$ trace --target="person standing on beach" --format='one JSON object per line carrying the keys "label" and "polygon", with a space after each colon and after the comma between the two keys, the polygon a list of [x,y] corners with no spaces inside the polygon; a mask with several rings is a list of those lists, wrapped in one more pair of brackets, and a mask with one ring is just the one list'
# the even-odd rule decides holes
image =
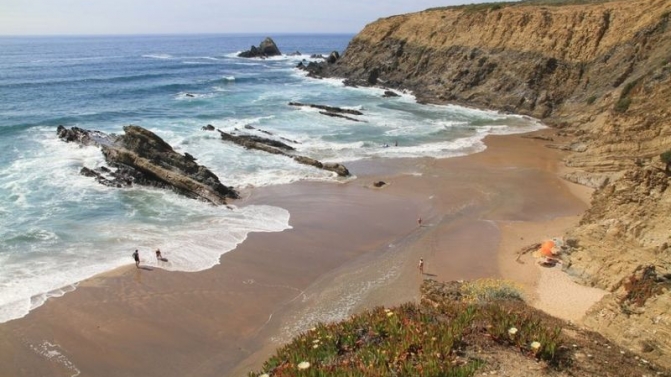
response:
{"label": "person standing on beach", "polygon": [[417,222],[418,222],[418,226],[422,227],[421,226],[422,224],[422,220],[421,216],[419,216]]}
{"label": "person standing on beach", "polygon": [[423,258],[421,258],[419,259],[418,268],[419,270],[422,275],[424,274],[424,263]]}
{"label": "person standing on beach", "polygon": [[140,260],[139,255],[139,251],[136,249],[132,255],[135,261],[136,267],[137,268],[139,268]]}
{"label": "person standing on beach", "polygon": [[163,259],[161,253],[160,249],[157,248],[155,254],[156,252],[156,255],[157,261],[161,261]]}

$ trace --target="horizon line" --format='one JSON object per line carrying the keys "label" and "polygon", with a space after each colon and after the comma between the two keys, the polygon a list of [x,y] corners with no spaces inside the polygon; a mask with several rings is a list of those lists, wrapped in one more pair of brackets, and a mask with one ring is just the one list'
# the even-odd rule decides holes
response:
{"label": "horizon line", "polygon": [[359,32],[277,32],[273,33],[267,32],[185,32],[183,33],[111,33],[89,34],[67,33],[45,34],[0,34],[0,38],[25,37],[106,37],[157,36],[215,36],[219,35],[224,36],[270,36],[271,38],[275,35],[279,36],[296,35],[355,35]]}

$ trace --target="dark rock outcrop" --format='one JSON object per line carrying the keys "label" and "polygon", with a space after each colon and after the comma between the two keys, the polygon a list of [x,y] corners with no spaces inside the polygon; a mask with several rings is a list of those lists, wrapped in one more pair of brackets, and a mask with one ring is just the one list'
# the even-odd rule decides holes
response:
{"label": "dark rock outcrop", "polygon": [[282,155],[293,159],[299,163],[313,166],[317,168],[334,172],[339,176],[347,177],[351,174],[345,166],[337,163],[323,163],[315,159],[309,157],[291,154],[296,149],[276,140],[260,137],[253,135],[235,135],[219,130],[218,130],[223,140],[232,142],[248,149],[254,149],[273,154]]}
{"label": "dark rock outcrop", "polygon": [[306,104],[297,102],[289,102],[289,106],[306,107],[310,107],[319,109],[324,110],[331,113],[343,113],[355,115],[363,115],[363,113],[357,110],[349,109],[344,109],[342,108],[323,105],[310,104]]}
{"label": "dark rock outcrop", "polygon": [[279,49],[273,40],[269,37],[268,37],[262,41],[259,47],[251,46],[250,50],[245,51],[238,54],[238,57],[251,58],[265,58],[273,56],[277,56],[282,55]]}
{"label": "dark rock outcrop", "polygon": [[76,142],[83,145],[100,147],[107,163],[116,170],[101,168],[94,170],[83,168],[81,174],[93,177],[102,184],[113,187],[127,187],[136,184],[170,189],[188,197],[204,200],[218,205],[225,204],[227,198],[237,198],[238,194],[233,188],[223,185],[215,174],[205,167],[196,163],[195,158],[187,153],[182,155],[174,151],[170,145],[153,133],[141,127],[131,125],[124,127],[125,134],[120,136],[108,135],[98,131],[92,131],[74,127],[69,129],[59,125],[57,132],[60,138],[67,142]]}
{"label": "dark rock outcrop", "polygon": [[333,64],[337,62],[340,58],[340,54],[336,51],[332,51],[326,59],[326,62],[329,64]]}
{"label": "dark rock outcrop", "polygon": [[320,111],[319,113],[327,116],[341,118],[346,119],[351,121],[360,122],[360,120],[340,114],[326,111]]}

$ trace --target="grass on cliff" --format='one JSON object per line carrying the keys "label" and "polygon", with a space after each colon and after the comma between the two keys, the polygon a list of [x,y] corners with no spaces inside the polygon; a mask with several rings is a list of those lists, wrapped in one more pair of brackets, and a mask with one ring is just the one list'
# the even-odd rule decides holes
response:
{"label": "grass on cliff", "polygon": [[447,289],[423,286],[425,300],[422,305],[406,304],[393,308],[378,307],[339,323],[320,324],[311,330],[300,335],[265,362],[261,371],[248,376],[406,376],[473,376],[486,362],[471,351],[491,344],[509,349],[531,359],[544,361],[555,369],[568,364],[561,327],[545,320],[519,300],[520,293],[510,284],[485,281],[480,283],[457,284]]}
{"label": "grass on cliff", "polygon": [[515,6],[523,6],[527,5],[536,6],[558,6],[573,5],[598,4],[616,1],[617,0],[524,0],[520,1],[493,2],[461,5],[430,8],[426,10],[432,11],[435,10],[458,9],[467,12],[471,12],[494,11],[502,9],[506,7]]}

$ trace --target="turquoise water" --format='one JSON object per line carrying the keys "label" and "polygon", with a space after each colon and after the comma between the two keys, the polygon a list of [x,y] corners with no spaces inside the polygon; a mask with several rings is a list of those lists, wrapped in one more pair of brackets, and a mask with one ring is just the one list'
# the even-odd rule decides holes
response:
{"label": "turquoise water", "polygon": [[[180,153],[188,152],[219,176],[222,183],[239,189],[304,180],[340,181],[328,172],[297,164],[287,158],[249,151],[222,142],[217,133],[200,130],[207,124],[229,131],[249,125],[295,141],[298,153],[330,163],[376,158],[421,157],[445,158],[482,151],[482,139],[489,134],[525,132],[539,128],[540,124],[527,118],[459,107],[416,104],[411,92],[396,98],[382,98],[383,88],[345,88],[339,79],[317,80],[308,78],[294,66],[311,55],[344,51],[352,35],[280,35],[272,37],[284,54],[300,51],[300,56],[283,56],[264,60],[236,58],[237,53],[261,42],[265,35],[203,35],[197,36],[75,37],[34,37],[0,38],[0,263],[0,323],[23,316],[46,299],[74,289],[78,281],[132,262],[131,254],[137,247],[145,264],[156,265],[152,252],[159,246],[171,261],[158,267],[170,270],[199,271],[218,264],[220,255],[235,248],[251,232],[278,232],[289,228],[290,212],[278,207],[248,206],[230,210],[183,198],[171,192],[145,188],[111,189],[79,174],[82,165],[93,169],[106,164],[98,148],[62,143],[55,135],[59,124],[121,134],[123,125],[134,124],[150,129],[171,144]],[[361,110],[360,122],[322,116],[316,109],[287,106],[292,101],[350,108]]]}

